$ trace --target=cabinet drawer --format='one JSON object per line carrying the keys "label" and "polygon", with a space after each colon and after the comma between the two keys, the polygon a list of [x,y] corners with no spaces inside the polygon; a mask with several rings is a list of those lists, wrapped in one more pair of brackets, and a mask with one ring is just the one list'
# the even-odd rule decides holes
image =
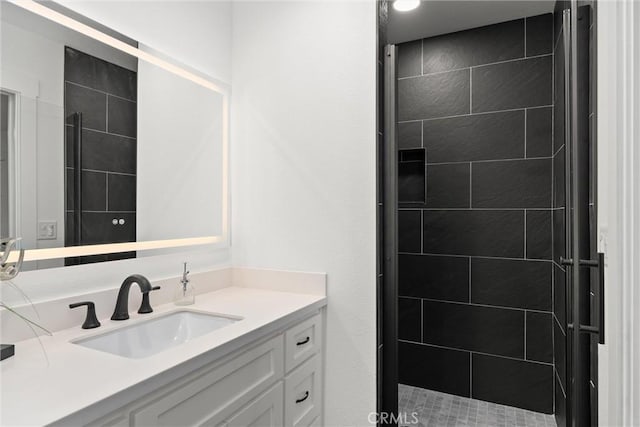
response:
{"label": "cabinet drawer", "polygon": [[132,421],[134,426],[169,426],[218,425],[248,402],[266,390],[283,375],[283,337],[280,335],[254,348],[237,353],[223,364],[217,364],[213,367],[205,367],[189,375],[178,386],[168,393],[158,394],[156,399],[132,412]]}
{"label": "cabinet drawer", "polygon": [[295,370],[285,378],[285,421],[284,425],[290,427],[309,426],[320,413],[322,401],[321,390],[321,357],[317,354]]}
{"label": "cabinet drawer", "polygon": [[281,427],[284,421],[283,404],[284,400],[283,391],[283,382],[278,382],[275,386],[242,409],[225,423],[225,427]]}
{"label": "cabinet drawer", "polygon": [[317,352],[321,347],[322,335],[321,316],[319,314],[301,323],[290,328],[285,334],[285,370],[288,372],[297,366],[302,362]]}

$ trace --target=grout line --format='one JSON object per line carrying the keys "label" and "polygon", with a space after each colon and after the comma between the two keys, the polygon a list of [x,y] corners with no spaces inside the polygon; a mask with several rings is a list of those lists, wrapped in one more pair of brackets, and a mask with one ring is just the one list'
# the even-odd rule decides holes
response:
{"label": "grout line", "polygon": [[[464,211],[468,212],[487,211],[506,211],[510,212],[521,211],[525,210],[546,211],[559,210],[564,208],[536,207],[538,208],[487,208],[483,207],[471,208],[434,208],[421,205],[416,206],[402,206],[398,207],[399,211],[444,211]],[[422,202],[402,202],[403,204],[416,203],[418,204]]]}
{"label": "grout line", "polygon": [[516,108],[478,112],[467,114],[459,114],[446,116],[426,118],[419,119],[399,120],[397,122],[398,124],[402,123],[406,123],[422,121],[427,121],[447,119],[454,118],[474,116],[488,114],[502,113],[509,112],[518,111],[522,111],[526,108],[532,109],[537,108],[548,108],[553,106],[553,104],[544,104],[546,105],[529,106],[520,108]]}
{"label": "grout line", "polygon": [[548,314],[552,315],[554,313],[549,310],[541,310],[528,308],[512,307],[497,305],[485,304],[470,302],[471,303],[466,302],[447,300],[436,299],[432,298],[418,297],[413,296],[399,295],[398,298],[417,299],[424,301],[434,302],[446,304],[451,304],[473,306],[498,309],[518,311],[529,311],[535,313]]}
{"label": "grout line", "polygon": [[[122,172],[118,172],[103,170],[92,169],[82,168],[82,171],[94,172],[99,173],[108,173],[118,175],[132,176],[134,177],[137,175],[135,174]],[[64,168],[73,170],[75,168],[67,166]]]}
{"label": "grout line", "polygon": [[493,62],[475,65],[469,66],[470,67],[457,68],[446,70],[428,73],[424,73],[424,72],[420,75],[409,76],[403,77],[398,77],[397,80],[405,80],[442,74],[463,71],[467,69],[484,67],[501,64],[520,61],[525,61],[554,55],[551,53],[547,53],[526,57],[522,57],[516,58]]}
{"label": "grout line", "polygon": [[110,96],[124,100],[133,103],[137,103],[137,101],[107,92],[88,86],[77,83],[72,81],[66,80],[64,82],[69,84],[100,93],[105,95]]}
{"label": "grout line", "polygon": [[435,165],[461,164],[472,162],[477,163],[491,163],[513,161],[522,161],[545,160],[550,160],[554,157],[549,156],[547,157],[542,157],[520,158],[493,159],[483,160],[470,160],[462,161],[440,162],[430,162],[426,164]]}
{"label": "grout line", "polygon": [[519,361],[524,361],[528,363],[532,363],[546,366],[553,367],[553,365],[547,362],[542,362],[534,360],[525,360],[520,358],[509,356],[495,354],[460,348],[452,347],[441,345],[429,343],[422,343],[414,341],[402,339],[398,339],[399,342],[403,342],[413,344],[438,348],[457,351],[464,352],[481,355],[501,358]]}
{"label": "grout line", "polygon": [[89,128],[84,126],[83,125],[82,130],[84,130],[105,134],[120,137],[132,140],[136,141],[135,140],[138,138],[129,136],[101,130]]}
{"label": "grout line", "polygon": [[472,255],[450,254],[427,253],[407,252],[398,252],[399,255],[431,256],[465,258],[469,257],[477,259],[502,260],[522,261],[539,262],[543,262],[552,263],[556,265],[561,268],[563,268],[552,260],[546,259],[520,258],[508,257],[492,256]]}

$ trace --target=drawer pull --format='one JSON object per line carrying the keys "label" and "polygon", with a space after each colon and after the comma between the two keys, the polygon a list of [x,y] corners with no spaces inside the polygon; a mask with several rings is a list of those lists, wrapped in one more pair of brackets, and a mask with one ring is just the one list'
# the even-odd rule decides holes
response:
{"label": "drawer pull", "polygon": [[296,343],[297,346],[300,346],[305,344],[309,342],[310,341],[310,337],[308,336],[303,340],[301,341]]}
{"label": "drawer pull", "polygon": [[305,396],[300,399],[296,399],[296,403],[300,403],[306,400],[309,396],[309,391],[306,391],[304,395]]}

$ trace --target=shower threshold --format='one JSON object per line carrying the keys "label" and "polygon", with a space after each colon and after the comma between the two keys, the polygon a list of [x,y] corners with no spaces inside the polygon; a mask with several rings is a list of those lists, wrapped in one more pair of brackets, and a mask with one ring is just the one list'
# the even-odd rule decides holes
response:
{"label": "shower threshold", "polygon": [[514,426],[531,427],[556,427],[555,416],[493,403],[400,384],[398,388],[399,413],[403,422],[398,426],[407,427],[479,426],[486,427],[510,427]]}

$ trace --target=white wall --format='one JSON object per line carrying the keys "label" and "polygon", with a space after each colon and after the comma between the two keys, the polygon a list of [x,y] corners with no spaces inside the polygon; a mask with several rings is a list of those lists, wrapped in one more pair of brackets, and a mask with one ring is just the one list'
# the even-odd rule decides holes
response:
{"label": "white wall", "polygon": [[[19,181],[20,185],[19,203],[20,215],[20,228],[18,232],[22,240],[22,247],[28,249],[64,246],[64,122],[63,95],[64,45],[60,42],[43,37],[39,34],[4,21],[2,23],[0,84],[3,88],[20,94],[19,135],[17,143],[20,151]],[[57,239],[47,240],[37,240],[37,221],[56,221],[58,229]],[[46,261],[47,265],[58,266],[62,264],[60,260]]]}
{"label": "white wall", "polygon": [[328,314],[326,336],[325,426],[366,426],[368,413],[375,410],[376,283],[375,248],[376,224],[376,125],[375,121],[376,67],[376,2],[306,2],[238,2],[233,5],[232,177],[232,240],[234,265],[323,272],[328,274]]}

